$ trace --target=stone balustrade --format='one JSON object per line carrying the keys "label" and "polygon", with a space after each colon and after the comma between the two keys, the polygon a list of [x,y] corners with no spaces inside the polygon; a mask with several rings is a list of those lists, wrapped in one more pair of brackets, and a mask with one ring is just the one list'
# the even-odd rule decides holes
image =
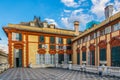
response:
{"label": "stone balustrade", "polygon": [[[98,66],[86,65],[83,67],[83,65],[78,65],[72,64],[72,69],[71,70],[83,71],[84,72],[91,73],[98,74],[99,70],[98,72]],[[102,68],[103,70],[103,76],[109,76],[116,77],[120,77],[120,67],[108,67],[106,66]],[[59,64],[58,63],[57,68],[69,69],[69,64]]]}
{"label": "stone balustrade", "polygon": [[1,73],[8,69],[9,68],[9,64],[5,63],[1,63],[0,66],[0,73]]}

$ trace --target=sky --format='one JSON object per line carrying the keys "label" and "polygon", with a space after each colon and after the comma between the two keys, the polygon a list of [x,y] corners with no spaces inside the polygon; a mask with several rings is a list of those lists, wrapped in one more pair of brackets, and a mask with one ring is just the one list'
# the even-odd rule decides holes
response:
{"label": "sky", "polygon": [[50,23],[54,23],[58,28],[69,29],[73,30],[74,29],[73,22],[75,21],[79,21],[80,23],[79,29],[80,31],[84,31],[86,28],[86,23],[91,22],[89,21],[95,20],[101,22],[104,20],[105,20],[104,14],[104,10],[105,6],[110,5],[110,4],[114,5],[114,9],[113,14],[114,14],[120,11],[120,0],[0,0],[0,36],[2,40],[0,40],[0,49],[7,51],[7,47],[8,43],[6,34],[5,33],[2,28],[3,27],[8,25],[8,23],[17,24],[21,22],[28,22],[33,20],[34,16],[37,16],[41,18],[41,21],[45,21],[46,20],[50,25]]}

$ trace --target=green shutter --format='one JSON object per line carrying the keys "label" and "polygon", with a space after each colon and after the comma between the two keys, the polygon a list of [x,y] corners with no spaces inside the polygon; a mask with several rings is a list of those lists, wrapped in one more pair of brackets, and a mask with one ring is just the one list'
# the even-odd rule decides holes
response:
{"label": "green shutter", "polygon": [[86,52],[83,52],[82,55],[82,61],[86,61]]}
{"label": "green shutter", "polygon": [[106,61],[106,49],[100,49],[100,61]]}

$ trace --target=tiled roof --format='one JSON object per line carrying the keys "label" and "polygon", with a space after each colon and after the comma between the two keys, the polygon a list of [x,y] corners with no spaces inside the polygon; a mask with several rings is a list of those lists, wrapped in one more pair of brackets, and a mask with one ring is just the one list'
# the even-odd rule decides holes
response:
{"label": "tiled roof", "polygon": [[34,27],[36,26],[32,27],[33,26],[27,26],[15,24],[8,24],[8,26],[4,28],[13,29],[15,29],[27,31],[32,31],[37,32],[50,33],[57,34],[66,35],[75,36],[75,32],[76,31],[72,30],[58,29],[57,28],[53,29],[55,28],[44,28]]}

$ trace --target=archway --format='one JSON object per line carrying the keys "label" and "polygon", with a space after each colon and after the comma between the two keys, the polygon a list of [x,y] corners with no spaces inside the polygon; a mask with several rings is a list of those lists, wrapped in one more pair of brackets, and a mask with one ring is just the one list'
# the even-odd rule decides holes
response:
{"label": "archway", "polygon": [[111,48],[111,66],[113,66],[120,67],[120,37],[113,37],[110,42]]}

